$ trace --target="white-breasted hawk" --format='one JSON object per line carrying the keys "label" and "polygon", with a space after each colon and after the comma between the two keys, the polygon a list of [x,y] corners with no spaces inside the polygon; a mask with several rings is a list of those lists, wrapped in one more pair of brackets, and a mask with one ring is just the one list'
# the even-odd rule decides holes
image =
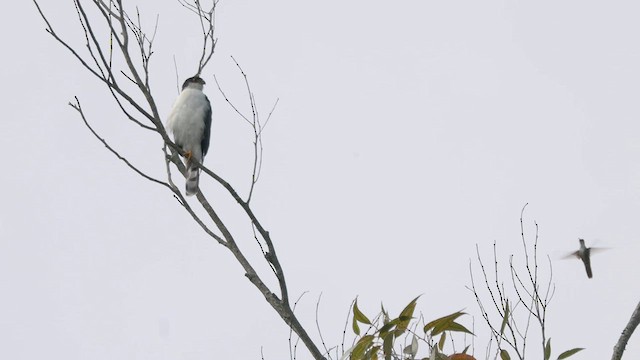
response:
{"label": "white-breasted hawk", "polygon": [[186,195],[190,196],[196,194],[198,190],[199,174],[200,170],[193,160],[202,164],[205,156],[209,148],[212,112],[211,104],[206,95],[202,92],[205,81],[198,76],[194,76],[185,80],[180,94],[175,102],[167,121],[167,127],[173,135],[174,141],[186,154]]}

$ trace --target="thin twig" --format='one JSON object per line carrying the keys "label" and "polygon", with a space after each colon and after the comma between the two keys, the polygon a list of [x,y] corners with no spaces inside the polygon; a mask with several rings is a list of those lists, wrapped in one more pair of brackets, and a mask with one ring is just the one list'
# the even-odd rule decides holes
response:
{"label": "thin twig", "polygon": [[329,350],[326,345],[326,344],[322,335],[322,331],[319,322],[319,307],[321,300],[322,294],[321,292],[316,303],[315,316],[316,327],[318,331],[319,336],[321,340],[322,346],[324,347],[325,351],[326,354],[329,355]]}
{"label": "thin twig", "polygon": [[97,132],[93,129],[86,118],[78,98],[74,96],[75,104],[70,102],[69,105],[79,113],[85,125],[98,140],[113,154],[120,160],[124,162],[127,166],[139,175],[148,180],[152,182],[166,187],[171,189],[168,183],[161,181],[150,176],[146,174],[140,170],[135,166],[129,162],[126,158],[121,155],[113,148],[109,145],[105,139],[99,136]]}
{"label": "thin twig", "polygon": [[[294,347],[292,343],[293,330],[294,329],[290,328],[289,335],[289,340],[288,338],[290,355],[291,360],[295,359],[295,354]],[[304,291],[296,300],[293,307],[292,312],[295,313],[295,311],[299,302],[304,296],[304,295],[308,293],[308,291]]]}

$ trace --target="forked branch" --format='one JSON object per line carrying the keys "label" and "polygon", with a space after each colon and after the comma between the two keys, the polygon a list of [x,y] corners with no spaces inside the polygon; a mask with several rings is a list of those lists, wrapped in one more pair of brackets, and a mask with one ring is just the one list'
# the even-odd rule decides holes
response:
{"label": "forked branch", "polygon": [[[149,65],[153,54],[153,44],[158,26],[157,17],[151,37],[144,31],[139,10],[133,18],[124,9],[122,0],[89,0],[98,10],[98,18],[103,18],[111,39],[108,45],[98,39],[94,30],[96,21],[88,15],[81,0],[72,0],[75,5],[86,48],[84,55],[58,35],[37,1],[33,0],[37,10],[46,25],[46,31],[78,60],[83,68],[100,80],[106,87],[127,120],[135,123],[145,130],[151,130],[158,134],[164,143],[161,152],[165,164],[167,180],[163,181],[148,175],[133,164],[93,129],[77,97],[71,105],[79,114],[85,125],[106,148],[139,176],[165,187],[201,228],[213,239],[229,250],[244,269],[246,277],[263,295],[267,301],[291,329],[298,335],[315,359],[325,359],[298,320],[290,306],[286,280],[269,233],[254,214],[250,206],[251,195],[260,173],[262,161],[262,143],[261,136],[268,119],[262,124],[259,119],[254,97],[245,74],[237,65],[245,79],[253,114],[252,120],[255,159],[253,165],[252,184],[247,200],[243,200],[229,183],[209,169],[199,164],[202,170],[224,188],[233,199],[241,206],[251,225],[264,241],[268,249],[262,253],[274,272],[279,284],[280,297],[271,291],[237,245],[236,239],[203,193],[199,192],[195,198],[209,219],[205,220],[200,218],[173,181],[171,168],[172,164],[184,175],[186,169],[180,157],[185,153],[171,141],[165,129],[149,85],[151,77]],[[214,36],[216,0],[212,4],[209,10],[204,10],[199,0],[192,1],[178,0],[181,5],[198,16],[201,25],[203,44],[197,74],[201,74],[213,55],[217,41]],[[126,65],[122,68],[115,68],[113,58],[114,50],[123,57]],[[121,85],[119,79],[125,79],[124,83],[134,83],[135,92]],[[215,224],[215,230],[210,229],[208,222]],[[141,59],[140,65],[136,65],[135,57]],[[135,100],[142,95],[143,102]]]}
{"label": "forked branch", "polygon": [[[549,258],[549,274],[548,279],[544,280],[546,284],[542,286],[538,262],[538,225],[535,223],[535,236],[533,244],[529,244],[525,235],[525,230],[523,218],[524,211],[527,205],[521,210],[520,222],[524,259],[524,266],[519,267],[515,264],[513,255],[509,256],[509,269],[511,280],[511,290],[514,295],[510,295],[500,279],[498,267],[498,258],[495,241],[493,251],[493,280],[490,279],[477,246],[477,260],[480,267],[482,278],[494,308],[495,316],[489,313],[476,286],[472,268],[470,263],[471,288],[482,315],[492,334],[493,339],[497,345],[497,356],[506,350],[504,344],[520,359],[526,358],[530,326],[532,321],[536,323],[539,330],[543,352],[548,343],[548,337],[546,333],[546,318],[547,310],[555,289],[552,279],[552,266]],[[542,287],[544,293],[539,292]]]}

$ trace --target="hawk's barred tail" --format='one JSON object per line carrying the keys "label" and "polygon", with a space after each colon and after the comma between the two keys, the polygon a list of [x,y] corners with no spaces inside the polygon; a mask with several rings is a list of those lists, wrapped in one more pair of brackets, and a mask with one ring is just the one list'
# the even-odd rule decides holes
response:
{"label": "hawk's barred tail", "polygon": [[187,161],[186,187],[186,195],[189,196],[195,195],[198,191],[199,175],[199,168],[194,164],[190,161]]}

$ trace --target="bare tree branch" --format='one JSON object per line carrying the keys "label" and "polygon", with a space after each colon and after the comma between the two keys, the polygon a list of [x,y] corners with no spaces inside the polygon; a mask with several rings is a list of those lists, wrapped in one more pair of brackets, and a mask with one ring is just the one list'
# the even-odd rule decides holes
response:
{"label": "bare tree branch", "polygon": [[322,335],[322,331],[319,322],[319,308],[321,300],[322,294],[321,292],[316,303],[316,309],[315,314],[316,326],[321,342],[322,345],[325,351],[325,354],[330,357],[330,349],[327,348],[325,341]]}
{"label": "bare tree branch", "polygon": [[215,11],[219,0],[214,0],[209,10],[204,12],[200,0],[193,0],[193,4],[192,4],[185,0],[177,0],[180,5],[198,16],[200,22],[203,39],[203,46],[201,56],[196,74],[196,76],[200,76],[201,72],[208,63],[215,51],[215,48],[217,41],[214,36],[215,30]]}
{"label": "bare tree branch", "polygon": [[124,162],[127,166],[139,175],[148,180],[152,182],[157,184],[162,185],[170,189],[172,188],[168,183],[158,180],[146,174],[140,170],[135,166],[129,162],[126,158],[119,154],[114,148],[110,146],[104,138],[100,137],[97,133],[91,126],[87,120],[78,98],[75,96],[75,103],[69,103],[70,106],[78,112],[85,125],[98,140],[113,154],[120,160]]}
{"label": "bare tree branch", "polygon": [[251,126],[254,138],[253,143],[254,156],[253,161],[253,168],[251,178],[251,183],[246,202],[250,203],[255,187],[259,179],[262,167],[263,159],[263,149],[262,134],[280,99],[276,100],[264,124],[261,122],[254,95],[248,80],[248,76],[234,57],[232,56],[234,63],[242,75],[249,100],[249,104],[252,114],[250,118],[241,112],[227,96],[223,90],[217,78],[214,75],[214,79],[219,90],[228,105],[246,122]]}
{"label": "bare tree branch", "polygon": [[640,322],[640,303],[638,303],[627,324],[623,330],[620,337],[613,350],[612,360],[618,360],[622,359],[622,355],[631,336],[637,327]]}
{"label": "bare tree branch", "polygon": [[[285,276],[269,233],[260,222],[249,206],[255,184],[259,178],[262,161],[262,134],[264,127],[260,121],[254,97],[245,73],[236,62],[244,78],[253,115],[251,122],[254,134],[254,156],[251,187],[247,201],[243,200],[229,183],[201,164],[197,164],[203,171],[221,185],[242,208],[249,219],[256,239],[258,233],[266,245],[266,249],[260,244],[262,253],[278,280],[280,297],[271,291],[239,248],[231,232],[202,192],[197,193],[196,199],[210,220],[215,226],[215,230],[210,229],[206,221],[200,218],[172,180],[171,163],[184,175],[186,170],[180,156],[186,154],[170,140],[162,122],[150,87],[151,79],[149,67],[153,51],[153,44],[158,28],[158,15],[156,19],[152,35],[148,37],[144,30],[139,10],[133,18],[125,11],[122,0],[90,0],[99,12],[109,32],[109,46],[104,46],[94,32],[95,21],[86,12],[82,0],[73,0],[83,34],[88,55],[82,55],[56,33],[37,1],[33,0],[38,12],[46,25],[46,31],[75,57],[84,68],[106,85],[111,95],[127,120],[135,123],[145,130],[152,130],[160,136],[165,145],[162,149],[167,175],[167,182],[159,180],[144,173],[116,151],[91,127],[77,98],[75,104],[70,104],[80,115],[85,125],[92,133],[110,152],[143,178],[166,187],[178,202],[191,216],[206,234],[229,250],[243,268],[248,279],[263,295],[267,301],[310,351],[315,359],[325,359],[298,320],[290,306]],[[199,0],[188,3],[184,0],[178,0],[180,4],[196,14],[200,18],[203,40],[202,54],[198,66],[199,75],[214,54],[216,40],[214,36],[215,26],[215,8],[218,2],[214,0],[210,10],[204,11]],[[132,83],[138,91],[134,93],[144,98],[143,102],[136,101],[133,93],[123,87],[117,79],[120,75]],[[113,56],[116,51],[123,57],[125,64],[122,69],[114,68]],[[152,126],[143,123],[140,118],[148,120]],[[141,64],[134,61],[134,51]],[[275,104],[267,119],[266,124],[275,108]]]}
{"label": "bare tree branch", "polygon": [[206,233],[217,241],[217,242],[226,247],[228,245],[223,238],[219,235],[213,233],[195,213],[186,200],[175,184],[173,183],[172,179],[170,163],[175,161],[180,164],[179,168],[182,167],[183,172],[186,170],[182,164],[179,160],[173,160],[177,157],[176,155],[170,156],[167,152],[167,144],[162,149],[165,155],[165,160],[168,182],[170,185],[176,199],[181,206],[190,214],[197,224],[201,226]]}
{"label": "bare tree branch", "polygon": [[[497,254],[495,241],[493,250],[494,268],[494,283],[491,287],[481,256],[476,245],[477,258],[487,291],[498,316],[496,322],[500,323],[499,327],[494,324],[492,316],[487,312],[476,287],[472,267],[470,262],[471,285],[470,289],[474,294],[483,318],[489,327],[493,339],[497,342],[496,357],[500,355],[503,342],[511,348],[519,359],[524,359],[526,355],[530,328],[532,320],[540,330],[541,346],[544,350],[548,340],[546,332],[546,319],[547,309],[555,290],[551,262],[549,258],[549,274],[544,295],[540,293],[542,279],[539,274],[538,255],[538,247],[539,231],[537,223],[535,223],[535,238],[532,245],[527,244],[523,216],[526,205],[522,209],[520,219],[521,235],[524,257],[524,273],[515,266],[513,255],[509,256],[509,269],[511,280],[512,290],[515,294],[515,298],[507,293],[503,283],[499,280]],[[521,319],[524,314],[524,323]]]}

